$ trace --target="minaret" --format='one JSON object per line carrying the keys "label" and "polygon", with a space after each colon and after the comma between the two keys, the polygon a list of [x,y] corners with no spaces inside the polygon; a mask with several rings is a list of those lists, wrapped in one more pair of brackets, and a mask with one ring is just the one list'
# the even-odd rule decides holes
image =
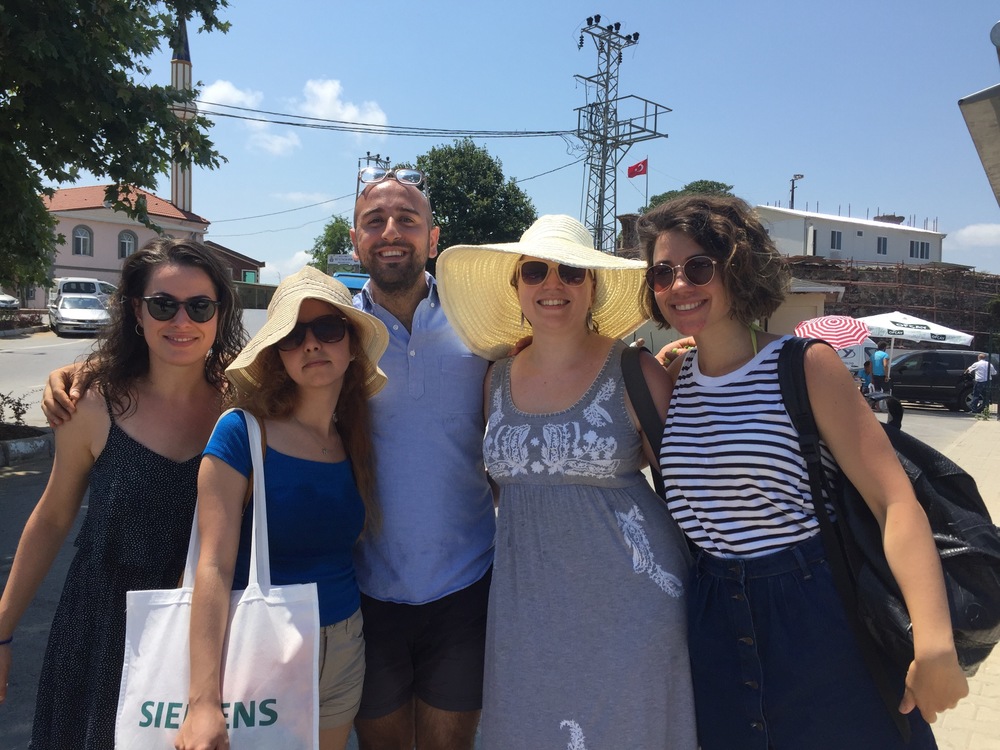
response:
{"label": "minaret", "polygon": [[[185,19],[180,16],[177,33],[174,38],[173,55],[171,62],[171,86],[176,89],[192,91],[192,71]],[[176,208],[186,212],[192,212],[192,175],[190,166],[180,164],[175,161],[172,165],[171,186],[171,201]],[[172,107],[174,114],[183,120],[194,119],[198,110],[193,102],[187,105]]]}

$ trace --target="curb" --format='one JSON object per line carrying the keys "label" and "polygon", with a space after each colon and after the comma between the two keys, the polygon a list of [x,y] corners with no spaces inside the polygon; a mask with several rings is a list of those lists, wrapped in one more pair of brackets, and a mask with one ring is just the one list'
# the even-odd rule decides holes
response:
{"label": "curb", "polygon": [[15,329],[4,330],[0,330],[0,338],[10,338],[22,335],[29,335],[37,332],[41,332],[49,330],[49,325],[41,325]]}
{"label": "curb", "polygon": [[54,440],[51,428],[39,428],[45,433],[39,436],[0,441],[0,466],[9,466],[40,457],[46,457],[50,458],[54,456]]}

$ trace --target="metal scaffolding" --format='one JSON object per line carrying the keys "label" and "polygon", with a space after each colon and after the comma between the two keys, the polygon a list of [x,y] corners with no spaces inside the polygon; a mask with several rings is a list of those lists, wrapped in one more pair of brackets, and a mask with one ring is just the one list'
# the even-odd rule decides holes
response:
{"label": "metal scaffolding", "polygon": [[[606,252],[615,253],[617,201],[616,182],[618,167],[633,144],[668,135],[660,129],[660,118],[672,110],[664,106],[636,96],[618,97],[618,71],[623,58],[622,50],[638,43],[639,33],[621,35],[619,21],[601,27],[601,15],[586,18],[586,25],[581,31],[578,50],[584,46],[585,35],[591,37],[598,54],[598,71],[590,76],[574,76],[587,86],[588,95],[592,88],[595,95],[594,101],[576,110],[578,116],[577,135],[587,146],[586,168],[587,196],[585,223],[594,235],[597,248]],[[629,114],[619,120],[619,107]]]}

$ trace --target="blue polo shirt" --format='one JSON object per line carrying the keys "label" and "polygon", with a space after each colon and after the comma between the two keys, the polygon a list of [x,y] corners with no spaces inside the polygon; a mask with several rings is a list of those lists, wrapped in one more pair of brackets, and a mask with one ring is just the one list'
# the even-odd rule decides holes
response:
{"label": "blue polo shirt", "polygon": [[485,426],[483,414],[483,382],[489,362],[469,352],[452,329],[439,302],[435,279],[426,273],[429,294],[417,307],[410,331],[371,297],[370,280],[354,299],[354,306],[381,319],[390,333],[390,343],[379,364],[389,378],[386,387],[371,400],[372,427],[376,465],[376,496],[382,512],[382,529],[364,536],[355,549],[356,573],[361,592],[378,600],[423,605],[468,587],[482,577],[492,564],[496,515],[481,453]]}

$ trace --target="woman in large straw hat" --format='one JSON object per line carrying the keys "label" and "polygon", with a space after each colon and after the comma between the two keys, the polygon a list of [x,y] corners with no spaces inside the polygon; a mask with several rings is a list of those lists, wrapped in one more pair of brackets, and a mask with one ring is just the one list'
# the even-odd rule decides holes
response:
{"label": "woman in large straw hat", "polygon": [[899,710],[907,711],[914,738],[906,745],[882,702],[857,645],[831,576],[809,490],[809,474],[779,387],[779,354],[790,338],[758,331],[754,323],[777,310],[789,282],[788,268],[750,206],[736,197],[699,195],[663,203],[639,219],[639,235],[648,265],[645,304],[656,320],[694,338],[696,346],[670,365],[675,380],[660,457],[669,508],[697,550],[689,595],[691,660],[701,746],[706,750],[758,747],[801,749],[936,747],[928,722],[969,691],[957,661],[940,565],[926,518],[890,444],[836,353],[829,346],[810,346],[804,360],[809,399],[821,439],[822,460],[831,478],[838,462],[863,495],[883,530],[885,551],[911,614],[917,655],[907,675],[893,675]]}
{"label": "woman in large straw hat", "polygon": [[[695,747],[694,715],[687,653],[684,596],[686,561],[678,530],[639,470],[654,454],[641,432],[622,381],[621,356],[626,345],[620,340],[640,325],[639,301],[643,280],[643,264],[598,252],[586,228],[568,216],[542,216],[516,243],[453,247],[442,254],[437,267],[442,302],[452,325],[473,352],[495,361],[486,378],[484,459],[492,480],[499,486],[498,529],[488,617],[482,736],[486,750],[516,747]],[[641,365],[662,420],[670,391],[663,367],[644,353]],[[513,358],[502,359],[518,340],[530,334],[532,342]]]}
{"label": "woman in large straw hat", "polygon": [[[362,532],[372,532],[378,524],[367,400],[382,388],[386,379],[376,364],[388,345],[388,333],[381,321],[354,308],[346,287],[319,271],[308,266],[280,283],[268,308],[267,322],[226,371],[233,386],[229,402],[254,414],[263,424],[267,442],[264,461],[272,582],[278,585],[316,581],[318,588],[323,662],[320,666],[320,746],[323,750],[344,749],[360,700],[365,668],[359,590],[353,574],[352,549]],[[251,463],[245,420],[240,412],[229,412],[220,419],[206,449],[199,476],[199,525],[201,544],[192,604],[190,709],[175,746],[182,749],[228,747],[220,690],[221,657],[231,589],[246,587],[252,509],[243,514]]]}

